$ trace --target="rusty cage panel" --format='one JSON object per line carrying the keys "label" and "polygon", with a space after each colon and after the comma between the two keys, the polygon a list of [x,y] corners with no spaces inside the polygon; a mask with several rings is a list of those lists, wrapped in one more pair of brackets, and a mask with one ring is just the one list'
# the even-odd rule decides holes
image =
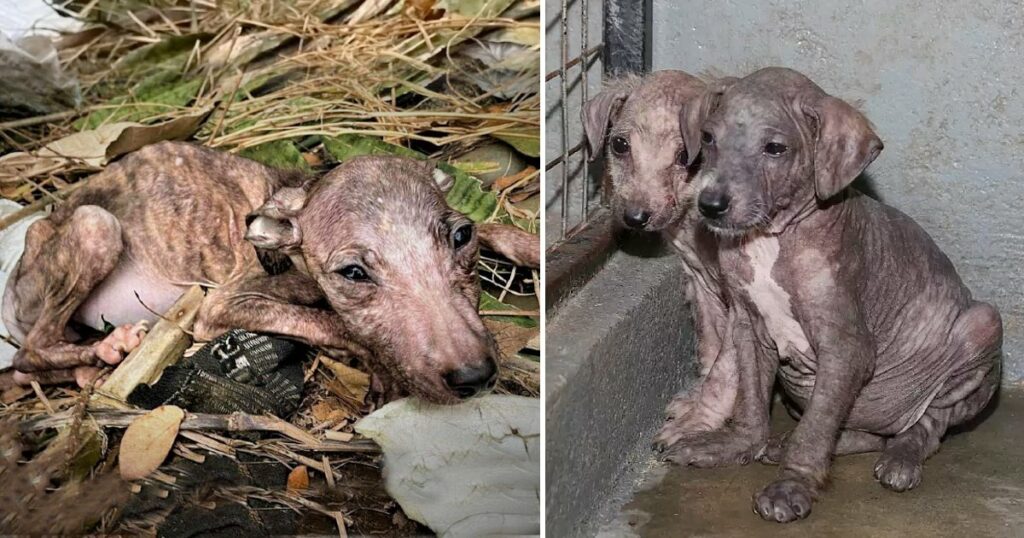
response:
{"label": "rusty cage panel", "polygon": [[558,66],[545,75],[546,111],[546,185],[545,189],[547,268],[547,304],[553,308],[574,289],[586,282],[600,267],[614,248],[612,222],[605,207],[608,198],[603,185],[602,159],[589,163],[589,152],[582,129],[580,114],[583,104],[599,91],[602,79],[629,73],[645,73],[651,69],[652,0],[562,0],[560,10],[548,10],[545,26],[547,66]]}

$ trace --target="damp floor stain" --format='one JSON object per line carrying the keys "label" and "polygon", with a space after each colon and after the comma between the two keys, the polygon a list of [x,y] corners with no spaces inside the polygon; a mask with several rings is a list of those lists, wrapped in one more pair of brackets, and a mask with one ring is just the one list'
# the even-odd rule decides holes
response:
{"label": "damp floor stain", "polygon": [[[756,463],[742,467],[717,469],[657,468],[600,536],[679,537],[866,537],[870,538],[963,537],[1024,537],[1024,392],[1002,391],[997,402],[971,430],[948,436],[940,451],[926,462],[922,484],[910,492],[896,493],[883,489],[871,475],[878,453],[838,457],[833,466],[830,485],[807,519],[785,525],[764,521],[752,511],[752,496],[775,477],[776,467]],[[773,432],[788,429],[796,423],[777,404],[773,419]]]}

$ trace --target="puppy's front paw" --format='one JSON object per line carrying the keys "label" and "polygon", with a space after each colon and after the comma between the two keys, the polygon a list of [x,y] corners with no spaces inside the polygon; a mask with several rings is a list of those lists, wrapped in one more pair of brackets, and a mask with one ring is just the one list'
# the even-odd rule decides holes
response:
{"label": "puppy's front paw", "polygon": [[886,488],[898,492],[903,492],[914,488],[921,483],[923,469],[919,459],[902,454],[897,451],[887,451],[881,455],[874,467],[874,477]]}
{"label": "puppy's front paw", "polygon": [[736,465],[745,465],[751,462],[760,448],[759,444],[748,436],[729,429],[692,434],[683,436],[666,449],[664,459],[678,464],[703,468]]}
{"label": "puppy's front paw", "polygon": [[813,495],[811,489],[801,481],[792,479],[782,479],[768,485],[759,493],[754,496],[753,508],[756,513],[766,520],[785,523],[804,518],[810,514],[813,500]]}

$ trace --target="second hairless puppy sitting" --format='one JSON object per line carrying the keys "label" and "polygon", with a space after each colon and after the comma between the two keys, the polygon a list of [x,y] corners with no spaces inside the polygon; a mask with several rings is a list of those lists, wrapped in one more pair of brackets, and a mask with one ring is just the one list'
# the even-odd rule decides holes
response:
{"label": "second hairless puppy sitting", "polygon": [[[864,116],[847,103],[830,96],[803,75],[789,69],[769,68],[712,89],[685,105],[680,119],[687,148],[702,147],[703,165],[698,177],[698,206],[705,224],[721,237],[719,256],[724,286],[737,317],[734,329],[740,386],[731,423],[719,431],[685,437],[672,446],[678,462],[723,466],[755,458],[780,465],[778,478],[754,496],[754,510],[765,519],[786,522],[806,517],[826,480],[833,455],[881,451],[873,473],[885,488],[903,492],[919,484],[924,461],[937,450],[947,429],[977,416],[990,400],[999,384],[1002,329],[997,309],[973,299],[951,263],[922,228],[901,212],[861,194],[849,185],[877,156],[884,146]],[[802,416],[795,430],[769,441],[769,405],[775,376]]]}
{"label": "second hairless puppy sitting", "polygon": [[[720,428],[731,414],[736,390],[735,362],[728,339],[726,302],[722,296],[717,259],[717,237],[700,224],[696,204],[697,192],[692,178],[699,167],[692,163],[678,127],[678,114],[684,104],[699,97],[705,89],[705,82],[682,71],[668,70],[653,73],[644,77],[628,76],[611,82],[593,99],[584,105],[582,116],[592,161],[605,152],[606,170],[613,187],[613,212],[629,228],[659,233],[680,253],[687,276],[686,289],[694,309],[702,382],[696,390],[680,392],[667,406],[668,419],[657,435],[656,444],[666,448],[685,435]],[[681,357],[689,350],[680,350]]]}

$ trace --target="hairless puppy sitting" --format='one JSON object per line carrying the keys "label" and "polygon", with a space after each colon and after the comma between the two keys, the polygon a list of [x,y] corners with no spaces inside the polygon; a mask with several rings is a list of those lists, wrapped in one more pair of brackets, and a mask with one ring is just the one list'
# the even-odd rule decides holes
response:
{"label": "hairless puppy sitting", "polygon": [[[674,448],[683,463],[721,465],[749,461],[752,456],[780,464],[779,478],[754,496],[754,510],[764,518],[782,523],[805,517],[826,480],[833,454],[882,451],[873,473],[886,489],[905,491],[920,483],[923,463],[935,452],[948,428],[973,418],[986,406],[999,384],[1002,331],[1000,316],[992,306],[974,300],[949,261],[922,228],[905,215],[848,187],[883,148],[864,115],[792,70],[769,67],[686,104],[680,119],[687,147],[702,147],[704,164],[696,180],[701,188],[697,203],[705,223],[722,237],[720,256],[724,285],[735,302],[740,389],[732,422],[724,430],[681,440]],[[784,390],[803,413],[795,429],[769,443],[769,404],[776,373]]]}
{"label": "hairless puppy sitting", "polygon": [[[213,287],[203,302],[194,330],[204,341],[233,328],[288,337],[342,356],[353,354],[362,358],[391,393],[406,392],[435,402],[451,403],[491,388],[497,376],[496,347],[477,313],[480,290],[475,268],[481,243],[519,262],[536,267],[539,245],[535,236],[510,229],[473,223],[446,205],[442,188],[450,188],[453,180],[427,163],[394,157],[359,157],[318,178],[274,169],[246,159],[182,143],[162,143],[141,150],[110,166],[27,231],[26,248],[4,293],[3,312],[6,325],[23,345],[13,362],[20,380],[64,381],[94,374],[96,365],[118,362],[139,340],[130,325],[167,309],[191,283]],[[98,344],[83,344],[74,327],[102,328],[107,322],[122,326]]]}
{"label": "hairless puppy sitting", "polygon": [[668,447],[684,435],[720,428],[731,414],[736,388],[735,359],[730,356],[727,311],[720,287],[717,257],[717,238],[701,225],[695,206],[697,193],[692,180],[696,170],[679,130],[678,117],[684,104],[699,97],[706,87],[702,81],[684,72],[667,70],[653,73],[645,77],[628,76],[610,83],[593,99],[583,106],[582,117],[592,161],[604,152],[606,156],[606,170],[613,187],[613,211],[629,228],[661,233],[680,253],[688,277],[686,287],[695,315],[698,332],[698,358],[701,368],[702,381],[697,390],[679,393],[667,407],[668,420],[656,436],[655,443],[662,448]]}

